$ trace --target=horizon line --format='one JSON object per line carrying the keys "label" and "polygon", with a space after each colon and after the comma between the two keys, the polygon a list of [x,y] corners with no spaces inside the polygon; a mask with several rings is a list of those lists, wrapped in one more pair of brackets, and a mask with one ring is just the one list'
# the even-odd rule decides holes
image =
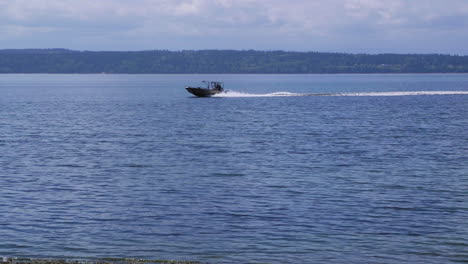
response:
{"label": "horizon line", "polygon": [[455,56],[464,57],[468,56],[468,55],[459,54],[455,53],[416,53],[412,52],[406,53],[386,52],[378,53],[354,52],[330,51],[308,51],[286,50],[273,49],[269,50],[251,49],[180,49],[176,50],[164,49],[153,49],[131,50],[97,50],[60,48],[5,48],[0,50],[0,52],[5,51],[58,51],[81,52],[146,52],[162,51],[173,52],[188,52],[219,51],[251,52],[273,52],[296,53],[315,53],[334,54],[357,55],[432,55]]}

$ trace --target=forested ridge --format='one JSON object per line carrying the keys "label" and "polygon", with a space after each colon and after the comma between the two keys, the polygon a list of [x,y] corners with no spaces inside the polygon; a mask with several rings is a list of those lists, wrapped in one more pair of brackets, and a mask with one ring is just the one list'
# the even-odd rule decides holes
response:
{"label": "forested ridge", "polygon": [[433,54],[356,54],[311,52],[237,50],[193,50],[173,51],[163,50],[141,51],[76,51],[64,49],[11,49],[9,50],[0,50],[0,73],[123,73],[138,74],[161,73],[276,73],[289,74],[296,73],[300,74],[309,73],[468,73],[468,56]]}

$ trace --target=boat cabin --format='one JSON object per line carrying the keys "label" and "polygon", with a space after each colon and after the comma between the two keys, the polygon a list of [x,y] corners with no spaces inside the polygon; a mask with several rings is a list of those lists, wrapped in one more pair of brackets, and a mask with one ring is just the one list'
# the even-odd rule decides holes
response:
{"label": "boat cabin", "polygon": [[213,90],[217,90],[222,91],[224,90],[223,86],[224,86],[223,82],[213,81],[203,81],[203,84],[204,82],[207,86],[207,89]]}

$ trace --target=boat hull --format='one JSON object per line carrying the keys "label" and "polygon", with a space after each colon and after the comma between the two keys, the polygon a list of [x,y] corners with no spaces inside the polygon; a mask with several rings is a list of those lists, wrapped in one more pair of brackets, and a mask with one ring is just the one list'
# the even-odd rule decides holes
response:
{"label": "boat hull", "polygon": [[186,90],[192,94],[198,97],[210,97],[214,95],[222,92],[221,90],[217,90],[201,88],[197,87],[186,87]]}

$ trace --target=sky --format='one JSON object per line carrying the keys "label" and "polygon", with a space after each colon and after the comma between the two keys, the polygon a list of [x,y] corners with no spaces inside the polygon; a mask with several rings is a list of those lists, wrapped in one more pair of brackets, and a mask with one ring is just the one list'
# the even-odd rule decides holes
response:
{"label": "sky", "polygon": [[468,0],[0,0],[0,49],[21,48],[64,48],[76,50],[195,50],[211,49],[313,51],[326,52],[367,53],[435,53],[468,55]]}

